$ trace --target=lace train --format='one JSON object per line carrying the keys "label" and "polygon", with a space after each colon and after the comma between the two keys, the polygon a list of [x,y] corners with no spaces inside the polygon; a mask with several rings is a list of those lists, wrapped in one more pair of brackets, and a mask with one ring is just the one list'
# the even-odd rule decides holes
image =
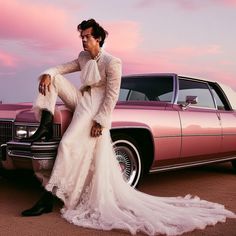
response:
{"label": "lace train", "polygon": [[[58,176],[54,176],[46,187],[64,201],[65,205],[61,211],[62,217],[71,223],[79,226],[105,230],[118,229],[128,230],[132,234],[142,232],[148,235],[166,234],[167,235],[178,235],[196,229],[203,229],[208,225],[214,225],[218,222],[224,222],[227,217],[236,217],[233,213],[225,209],[223,205],[206,201],[189,195],[182,197],[157,197],[146,194],[132,188],[123,180],[118,163],[115,158],[110,139],[109,131],[106,131],[96,144],[96,153],[85,151],[85,159],[92,160],[86,169],[78,167],[78,171],[81,175],[85,174],[82,190],[73,186],[65,180],[63,185],[62,173]],[[80,176],[76,181],[81,182]],[[71,195],[74,196],[72,201]]]}

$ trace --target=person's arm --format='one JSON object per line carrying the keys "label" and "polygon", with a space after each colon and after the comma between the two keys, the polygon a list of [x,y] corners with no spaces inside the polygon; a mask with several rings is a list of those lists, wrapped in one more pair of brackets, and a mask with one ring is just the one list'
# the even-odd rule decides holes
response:
{"label": "person's arm", "polygon": [[96,123],[100,124],[103,127],[109,128],[110,124],[111,115],[117,102],[120,90],[121,76],[121,62],[118,58],[113,58],[109,63],[108,67],[106,71],[107,76],[106,87],[105,96],[103,101],[100,107],[98,112],[93,119]]}
{"label": "person's arm", "polygon": [[78,71],[80,71],[79,59],[78,58],[74,60],[57,66],[52,68],[50,68],[46,70],[41,74],[44,75],[46,74],[51,76],[49,77],[53,77],[52,78],[59,74],[65,74],[72,73]]}
{"label": "person's arm", "polygon": [[50,87],[53,79],[55,79],[55,76],[59,74],[66,74],[82,70],[80,68],[79,59],[75,59],[75,60],[56,66],[57,67],[50,68],[45,71],[40,75],[39,80],[39,86],[38,88],[39,92],[45,96],[46,95],[46,91],[50,92]]}

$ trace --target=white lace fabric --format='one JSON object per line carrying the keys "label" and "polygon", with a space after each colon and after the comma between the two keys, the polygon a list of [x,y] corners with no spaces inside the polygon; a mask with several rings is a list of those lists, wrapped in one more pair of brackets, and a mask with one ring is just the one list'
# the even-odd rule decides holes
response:
{"label": "white lace fabric", "polygon": [[[127,230],[132,234],[142,232],[148,235],[156,235],[160,234],[169,235],[177,235],[197,229],[203,229],[208,225],[213,225],[219,222],[223,222],[229,217],[236,218],[235,214],[225,209],[223,205],[202,200],[197,197],[192,197],[188,195],[184,197],[155,197],[138,191],[129,186],[124,180],[112,146],[109,129],[110,120],[110,116],[118,97],[120,81],[120,60],[109,60],[106,73],[108,77],[105,90],[103,86],[92,89],[92,93],[85,92],[78,102],[70,125],[64,134],[59,146],[58,152],[52,173],[50,178],[46,183],[45,188],[49,191],[51,191],[64,202],[64,206],[61,211],[62,217],[71,223],[83,227],[105,230],[118,229]],[[84,84],[92,86],[105,81],[102,75],[99,79],[98,71],[101,76],[101,67],[94,61],[90,61],[82,72]],[[90,131],[94,118],[105,127],[100,137],[94,139],[90,135]]]}
{"label": "white lace fabric", "polygon": [[[90,160],[87,169],[78,167],[81,176],[86,176],[86,178],[78,176],[77,180],[82,188],[73,186],[65,180],[62,187],[62,177],[57,175],[52,184],[46,186],[47,190],[52,190],[52,186],[58,186],[59,192],[53,192],[64,201],[65,205],[61,211],[62,217],[71,223],[79,226],[104,230],[119,229],[128,230],[132,235],[138,232],[142,232],[148,235],[156,235],[160,234],[169,235],[177,235],[197,229],[203,229],[208,225],[214,225],[218,222],[225,222],[226,217],[236,217],[233,213],[225,209],[223,205],[213,203],[188,195],[184,197],[156,197],[138,191],[129,186],[123,179],[120,169],[112,149],[112,147],[108,129],[96,143],[96,153],[88,152],[83,158]],[[73,200],[69,196],[74,195]]]}

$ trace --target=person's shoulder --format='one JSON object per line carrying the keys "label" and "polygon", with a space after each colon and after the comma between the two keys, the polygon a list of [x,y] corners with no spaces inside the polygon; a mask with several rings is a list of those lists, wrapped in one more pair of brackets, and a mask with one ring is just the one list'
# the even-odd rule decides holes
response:
{"label": "person's shoulder", "polygon": [[110,64],[112,62],[117,62],[121,63],[121,59],[117,57],[116,57],[109,53],[105,51],[103,51],[104,58],[106,63]]}

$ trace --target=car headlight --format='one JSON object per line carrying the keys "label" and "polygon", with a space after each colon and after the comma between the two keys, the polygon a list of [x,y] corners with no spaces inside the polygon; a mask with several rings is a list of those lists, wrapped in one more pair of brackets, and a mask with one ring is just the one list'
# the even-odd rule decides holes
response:
{"label": "car headlight", "polygon": [[15,137],[20,139],[23,138],[29,137],[33,135],[36,131],[38,127],[39,126],[30,126],[16,125],[15,128]]}

